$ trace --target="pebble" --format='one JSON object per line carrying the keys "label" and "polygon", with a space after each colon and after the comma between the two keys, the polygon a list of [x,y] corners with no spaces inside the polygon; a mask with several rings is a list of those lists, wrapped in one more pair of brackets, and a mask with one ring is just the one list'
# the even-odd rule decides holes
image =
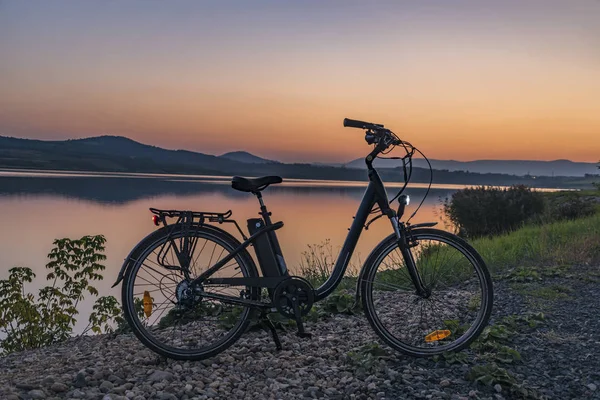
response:
{"label": "pebble", "polygon": [[66,384],[58,382],[56,382],[51,385],[50,389],[55,392],[65,392],[68,390],[68,386]]}
{"label": "pebble", "polygon": [[174,379],[174,375],[170,372],[157,370],[158,371],[154,371],[148,378],[148,382],[152,382],[171,381]]}
{"label": "pebble", "polygon": [[29,391],[28,394],[30,398],[35,400],[40,399],[45,399],[46,397],[45,393],[41,390],[35,389]]}

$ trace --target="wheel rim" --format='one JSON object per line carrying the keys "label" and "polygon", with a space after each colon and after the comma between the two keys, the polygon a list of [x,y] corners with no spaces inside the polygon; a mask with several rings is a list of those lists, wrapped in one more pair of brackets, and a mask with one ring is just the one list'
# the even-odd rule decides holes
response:
{"label": "wheel rim", "polygon": [[478,266],[478,262],[472,254],[458,243],[442,236],[425,234],[415,235],[418,245],[410,249],[429,297],[418,296],[406,269],[405,263],[395,242],[390,243],[380,254],[366,279],[366,304],[368,315],[383,339],[391,346],[410,353],[426,355],[437,354],[461,348],[464,344],[470,342],[485,320],[488,298],[483,271]]}
{"label": "wheel rim", "polygon": [[[232,251],[232,246],[218,237],[207,232],[199,231],[189,231],[188,236],[193,236],[193,244],[188,252],[190,256],[190,276],[186,277],[181,271],[167,270],[165,266],[174,267],[180,264],[172,244],[166,241],[166,237],[159,238],[143,251],[133,265],[127,287],[127,303],[130,319],[134,326],[135,333],[150,344],[155,350],[171,356],[199,357],[221,351],[237,338],[244,328],[250,312],[249,308],[225,303],[204,297],[203,293],[215,293],[241,297],[250,297],[250,288],[218,285],[190,287],[189,282]],[[239,254],[238,255],[211,277],[245,277],[250,276],[248,268]],[[176,247],[182,249],[183,233],[177,232],[172,235]],[[150,313],[146,314],[148,302],[151,307]]]}

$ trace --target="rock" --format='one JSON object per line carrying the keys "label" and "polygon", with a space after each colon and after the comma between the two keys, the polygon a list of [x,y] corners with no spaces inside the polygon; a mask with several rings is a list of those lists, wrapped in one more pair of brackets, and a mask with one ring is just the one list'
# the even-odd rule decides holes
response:
{"label": "rock", "polygon": [[29,397],[34,400],[41,399],[45,399],[46,397],[46,395],[42,390],[36,389],[28,391],[28,395]]}
{"label": "rock", "polygon": [[56,382],[52,384],[50,388],[51,390],[58,393],[62,392],[66,392],[69,388],[68,386],[64,384],[59,382]]}
{"label": "rock", "polygon": [[442,380],[441,380],[439,385],[442,387],[446,387],[450,386],[451,383],[450,382],[448,379],[444,379]]}
{"label": "rock", "polygon": [[494,385],[494,389],[497,393],[501,393],[502,391],[502,386],[500,384],[496,384]]}
{"label": "rock", "polygon": [[269,370],[265,371],[265,376],[268,378],[276,378],[278,374],[274,371],[272,370]]}
{"label": "rock", "polygon": [[54,382],[55,381],[54,377],[50,376],[48,376],[44,378],[41,383],[45,386],[51,386]]}
{"label": "rock", "polygon": [[597,385],[596,385],[592,383],[591,383],[587,385],[586,386],[592,391],[596,391],[597,389]]}
{"label": "rock", "polygon": [[101,399],[104,400],[128,400],[127,397],[113,394],[107,394]]}
{"label": "rock", "polygon": [[165,371],[156,370],[146,379],[150,382],[161,382],[165,380],[167,381],[171,381],[174,379],[174,375],[167,371]]}
{"label": "rock", "polygon": [[24,383],[17,383],[16,386],[17,389],[19,389],[28,391],[40,388],[36,385],[35,385]]}
{"label": "rock", "polygon": [[73,385],[77,388],[81,388],[85,387],[87,383],[86,380],[86,375],[85,373],[80,371],[81,372],[78,372],[74,380]]}
{"label": "rock", "polygon": [[104,381],[100,384],[99,388],[101,392],[106,393],[110,391],[114,388],[114,384],[112,382],[108,381]]}

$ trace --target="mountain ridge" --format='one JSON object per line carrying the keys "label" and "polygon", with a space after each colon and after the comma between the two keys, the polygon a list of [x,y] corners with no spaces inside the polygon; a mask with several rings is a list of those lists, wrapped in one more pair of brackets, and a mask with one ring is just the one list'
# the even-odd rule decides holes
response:
{"label": "mountain ridge", "polygon": [[[593,175],[599,173],[596,163],[577,162],[566,159],[560,159],[547,161],[537,160],[491,160],[487,159],[468,161],[447,160],[429,159],[434,170],[447,170],[451,172],[463,171],[482,174],[489,173],[500,173],[519,176],[577,176],[582,177],[588,174]],[[403,166],[401,160],[394,160],[378,159],[373,163],[380,168],[395,168]],[[365,169],[363,158],[359,158],[344,164],[345,168]],[[424,168],[428,168],[427,162],[422,158],[413,158],[413,166]]]}
{"label": "mountain ridge", "polygon": [[[270,175],[280,175],[284,178],[365,181],[366,177],[365,171],[358,167],[341,167],[323,164],[295,163],[285,163],[265,159],[243,151],[225,153],[219,156],[186,150],[171,150],[141,143],[123,136],[104,135],[88,138],[53,141],[48,141],[0,136],[0,168],[17,168],[47,170],[52,169],[78,171],[119,172],[131,172],[230,176],[237,175],[253,176]],[[538,187],[590,187],[593,181],[591,177],[582,178],[556,177],[526,177],[497,173],[474,173],[441,169],[434,171],[434,182],[443,184],[502,185],[522,184]],[[397,168],[384,168],[380,165],[379,172],[383,179],[400,183],[403,179],[402,170]],[[429,168],[418,167],[420,160],[416,160],[411,182],[429,183]],[[363,163],[363,158],[353,161]],[[376,165],[381,162],[389,160],[377,160]]]}

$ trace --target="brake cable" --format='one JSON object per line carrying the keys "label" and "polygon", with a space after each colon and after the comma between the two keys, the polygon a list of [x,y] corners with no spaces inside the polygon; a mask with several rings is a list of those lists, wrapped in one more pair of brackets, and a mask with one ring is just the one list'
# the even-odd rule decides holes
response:
{"label": "brake cable", "polygon": [[[430,177],[427,189],[419,204],[415,210],[407,220],[407,224],[416,214],[421,208],[431,189],[433,178],[433,169],[429,160],[420,150],[408,142],[400,140],[392,131],[387,131],[400,141],[398,145],[402,146],[406,154],[402,157],[380,157],[378,154],[377,158],[386,159],[398,159],[402,160],[403,173],[404,177],[404,184],[398,192],[392,199],[388,200],[388,204],[397,199],[405,190],[412,176],[413,168],[412,156],[413,157],[416,151],[424,158],[428,165],[430,174]],[[365,231],[374,222],[383,216],[385,214],[380,214],[369,220],[365,225]],[[389,154],[397,145],[392,145],[390,149],[385,152],[380,153],[382,154]],[[381,211],[380,207],[378,206],[369,213],[372,214]]]}

